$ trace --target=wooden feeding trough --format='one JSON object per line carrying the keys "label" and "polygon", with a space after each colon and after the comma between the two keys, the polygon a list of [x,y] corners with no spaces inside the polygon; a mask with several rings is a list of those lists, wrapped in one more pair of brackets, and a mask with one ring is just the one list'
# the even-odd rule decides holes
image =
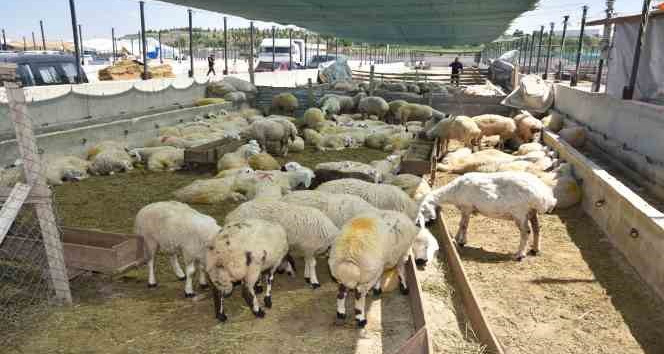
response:
{"label": "wooden feeding trough", "polygon": [[247,143],[246,139],[223,138],[211,142],[185,149],[184,158],[186,164],[190,167],[194,167],[200,165],[215,165],[224,154],[235,151],[241,146]]}
{"label": "wooden feeding trough", "polygon": [[400,169],[400,173],[417,175],[421,176],[429,174],[432,180],[435,179],[436,166],[438,154],[437,148],[439,140],[431,141],[418,138],[412,142],[408,150],[401,160]]}
{"label": "wooden feeding trough", "polygon": [[130,267],[139,265],[144,262],[144,247],[143,238],[136,235],[112,233],[86,229],[62,227],[64,258],[68,269],[75,268],[82,270],[111,274],[119,273]]}

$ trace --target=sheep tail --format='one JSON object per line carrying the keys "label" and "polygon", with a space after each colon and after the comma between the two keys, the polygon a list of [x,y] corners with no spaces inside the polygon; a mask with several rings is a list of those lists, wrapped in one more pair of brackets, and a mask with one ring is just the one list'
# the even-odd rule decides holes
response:
{"label": "sheep tail", "polygon": [[344,260],[337,264],[333,270],[333,274],[337,280],[345,286],[351,289],[355,289],[360,282],[361,273],[358,265],[348,260]]}

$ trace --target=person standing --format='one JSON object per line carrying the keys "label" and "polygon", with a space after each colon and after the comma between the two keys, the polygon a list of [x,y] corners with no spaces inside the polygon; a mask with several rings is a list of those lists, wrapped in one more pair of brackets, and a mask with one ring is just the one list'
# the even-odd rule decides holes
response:
{"label": "person standing", "polygon": [[212,76],[216,76],[216,73],[214,68],[215,60],[214,54],[211,54],[207,57],[209,69],[206,76],[209,76],[211,72],[214,75]]}
{"label": "person standing", "polygon": [[453,85],[456,81],[456,83],[457,88],[460,84],[460,75],[463,69],[463,64],[459,61],[459,57],[456,57],[454,61],[449,65],[452,69],[451,82]]}

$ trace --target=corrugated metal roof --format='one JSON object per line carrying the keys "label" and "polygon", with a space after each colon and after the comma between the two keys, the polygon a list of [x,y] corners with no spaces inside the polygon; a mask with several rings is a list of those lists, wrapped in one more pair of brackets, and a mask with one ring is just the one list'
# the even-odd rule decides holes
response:
{"label": "corrugated metal roof", "polygon": [[167,2],[239,16],[254,20],[271,21],[287,25],[291,24],[324,34],[352,40],[377,43],[425,44],[434,45],[454,45],[486,43],[495,39],[506,30],[514,19],[524,12],[533,9],[538,0],[369,0],[365,1],[351,0],[201,0],[163,0]]}

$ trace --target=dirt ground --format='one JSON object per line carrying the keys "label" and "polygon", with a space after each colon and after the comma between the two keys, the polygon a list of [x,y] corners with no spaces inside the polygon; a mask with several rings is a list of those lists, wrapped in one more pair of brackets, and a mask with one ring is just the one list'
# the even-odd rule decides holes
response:
{"label": "dirt ground", "polygon": [[[213,315],[213,304],[207,293],[199,291],[199,302],[184,298],[183,283],[177,280],[164,256],[158,258],[157,273],[158,289],[147,289],[147,270],[144,266],[113,277],[87,273],[71,281],[75,306],[68,308],[55,308],[43,314],[19,335],[9,341],[10,345],[0,351],[6,353],[263,353],[392,353],[415,332],[407,297],[398,292],[384,293],[380,299],[368,299],[368,326],[360,332],[350,318],[341,326],[335,324],[336,285],[330,278],[325,259],[320,259],[318,269],[322,287],[313,291],[302,279],[303,265],[299,265],[297,279],[278,274],[275,283],[272,309],[267,309],[265,319],[256,319],[242,299],[238,288],[225,303],[228,321],[221,325]],[[155,201],[172,199],[170,192],[198,178],[209,178],[213,173],[203,171],[168,173],[157,173],[137,170],[130,173],[104,177],[93,177],[75,184],[66,184],[56,188],[56,207],[64,225],[131,233],[135,214],[142,206]],[[313,167],[318,162],[350,159],[365,162],[386,157],[387,153],[366,149],[355,149],[342,152],[319,154],[314,153],[290,154],[288,159]],[[197,209],[220,220],[237,205],[227,203],[219,205],[192,205]]]}
{"label": "dirt ground", "polygon": [[[512,354],[563,353],[626,353],[664,354],[664,305],[638,276],[634,270],[611,244],[608,239],[579,206],[541,216],[542,236],[542,252],[540,256],[527,258],[521,262],[510,260],[518,245],[518,230],[513,222],[486,218],[478,215],[471,218],[467,246],[459,251],[464,265],[490,323],[507,352]],[[443,211],[452,235],[457,232],[460,215],[455,208],[445,206]],[[441,173],[437,177],[436,185],[443,185],[457,176]]]}

